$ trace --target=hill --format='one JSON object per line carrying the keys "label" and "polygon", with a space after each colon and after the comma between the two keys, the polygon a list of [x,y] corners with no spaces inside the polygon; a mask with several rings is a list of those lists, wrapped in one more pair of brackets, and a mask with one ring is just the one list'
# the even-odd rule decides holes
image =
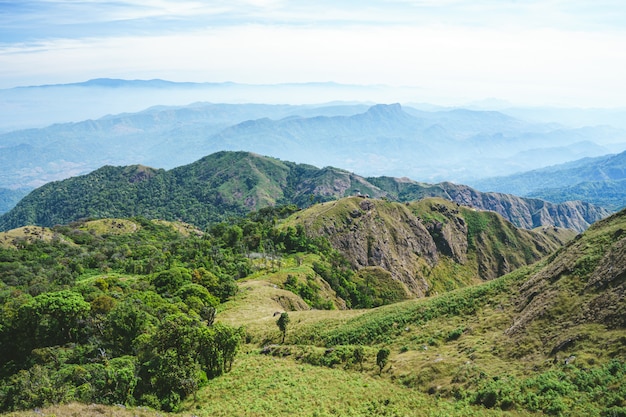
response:
{"label": "hill", "polygon": [[[264,299],[252,286],[256,281],[247,281],[245,286],[251,289],[241,293],[236,302],[227,303],[221,317],[226,323],[255,324],[248,328],[249,338],[259,344],[259,352],[273,356],[278,363],[312,364],[333,369],[380,376],[406,388],[406,396],[417,396],[419,392],[428,393],[432,398],[449,399],[457,404],[479,405],[500,410],[501,415],[533,415],[538,412],[549,415],[577,416],[582,415],[599,416],[620,415],[626,406],[626,344],[624,260],[624,231],[626,227],[626,212],[621,212],[593,226],[544,261],[488,282],[420,300],[406,301],[374,309],[323,314],[315,311],[289,311],[292,323],[285,345],[267,345],[279,341],[275,321],[271,315],[235,315],[241,306],[261,305]],[[377,359],[386,348],[389,357],[382,362]],[[365,357],[363,365],[356,353],[360,348]],[[479,415],[479,411],[466,409],[467,415]]]}
{"label": "hill", "polygon": [[[448,291],[498,277],[521,267],[535,262],[555,250],[574,236],[574,231],[564,229],[559,231],[561,240],[555,235],[540,231],[535,232],[516,228],[494,212],[481,212],[441,199],[427,199],[407,204],[356,197],[349,197],[337,201],[318,204],[293,215],[284,225],[301,225],[308,235],[324,237],[345,257],[356,270],[379,267],[395,280],[401,282],[405,295],[422,297]],[[366,275],[373,287],[389,285],[379,281],[381,274]]]}
{"label": "hill", "polygon": [[607,210],[582,201],[564,201],[559,204],[552,203],[536,198],[524,198],[509,194],[489,192],[481,192],[468,186],[445,182],[437,184],[425,184],[403,178],[378,177],[380,178],[368,178],[374,184],[389,191],[391,197],[403,201],[409,201],[426,197],[435,196],[451,200],[459,204],[482,210],[495,211],[519,227],[530,229],[537,227],[550,225],[582,231],[598,219],[608,216],[611,213]]}
{"label": "hill", "polygon": [[508,176],[472,181],[472,185],[479,189],[509,193],[552,201],[558,203],[569,200],[583,200],[604,207],[610,210],[621,210],[626,204],[626,152],[593,158],[585,158],[568,163]]}
{"label": "hill", "polygon": [[14,209],[0,217],[0,231],[27,225],[51,226],[91,217],[125,217],[140,216],[170,220],[180,220],[205,228],[209,223],[277,204],[295,204],[303,208],[315,203],[357,194],[368,195],[374,198],[386,197],[393,200],[409,201],[428,196],[439,196],[461,204],[498,212],[513,223],[522,227],[557,226],[582,231],[592,223],[608,215],[608,211],[586,203],[570,202],[559,205],[499,194],[482,194],[468,187],[449,184],[429,185],[407,180],[384,177],[367,179],[347,171],[330,167],[322,168],[289,162],[245,152],[218,152],[190,164],[167,171],[139,165],[120,167],[106,166],[86,175],[46,184],[27,195]]}

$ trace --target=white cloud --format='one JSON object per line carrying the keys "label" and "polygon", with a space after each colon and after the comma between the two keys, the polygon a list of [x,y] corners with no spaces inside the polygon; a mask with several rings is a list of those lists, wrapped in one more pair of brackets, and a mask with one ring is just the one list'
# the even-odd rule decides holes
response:
{"label": "white cloud", "polygon": [[[134,0],[113,3],[98,1],[66,1],[24,2],[42,7],[36,15],[27,7],[23,19],[16,23],[25,27],[49,14],[59,27],[46,29],[25,41],[0,44],[0,87],[77,81],[98,77],[143,78],[163,78],[181,81],[231,81],[251,83],[270,83],[324,81],[347,83],[409,85],[421,86],[427,96],[415,100],[470,100],[493,97],[528,103],[558,103],[601,106],[626,105],[626,87],[623,74],[626,69],[626,57],[621,51],[626,43],[626,33],[618,21],[624,14],[624,6],[613,1],[555,0],[504,1],[488,0],[386,0],[340,1],[220,0],[206,2],[161,0],[148,3]],[[610,21],[606,29],[597,24],[605,20]]]}

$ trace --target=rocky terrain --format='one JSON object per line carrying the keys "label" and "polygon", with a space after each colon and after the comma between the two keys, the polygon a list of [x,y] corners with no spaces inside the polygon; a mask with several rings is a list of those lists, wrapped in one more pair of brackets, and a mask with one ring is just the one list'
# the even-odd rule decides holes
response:
{"label": "rocky terrain", "polygon": [[519,267],[536,261],[555,250],[561,245],[560,239],[570,239],[576,233],[556,228],[560,236],[540,230],[532,231],[517,228],[496,213],[480,211],[441,199],[428,199],[411,203],[400,203],[361,197],[350,197],[317,205],[293,215],[290,222],[303,225],[309,234],[327,237],[332,245],[344,255],[356,269],[372,266],[379,266],[390,272],[395,279],[402,282],[410,295],[420,297],[501,276]]}

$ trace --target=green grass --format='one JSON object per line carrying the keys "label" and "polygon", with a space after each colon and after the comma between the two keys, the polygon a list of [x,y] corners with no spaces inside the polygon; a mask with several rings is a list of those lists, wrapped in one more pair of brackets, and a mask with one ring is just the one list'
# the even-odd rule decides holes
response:
{"label": "green grass", "polygon": [[260,355],[254,350],[240,356],[231,372],[212,381],[193,398],[189,399],[184,406],[183,415],[193,414],[199,416],[252,416],[256,417],[301,416],[343,416],[347,417],[396,416],[496,416],[503,413],[467,405],[440,400],[401,386],[384,377],[379,377],[373,373],[313,366],[295,362],[291,359]]}

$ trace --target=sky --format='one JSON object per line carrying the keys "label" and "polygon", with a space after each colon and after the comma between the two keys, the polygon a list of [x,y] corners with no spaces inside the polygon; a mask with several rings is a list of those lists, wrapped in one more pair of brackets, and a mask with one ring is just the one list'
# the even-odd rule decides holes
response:
{"label": "sky", "polygon": [[622,0],[227,0],[199,1],[192,0],[116,1],[81,0],[0,1],[0,89],[22,86],[78,82],[96,78],[153,79],[180,81],[264,84],[319,82],[410,87],[419,93],[415,100],[437,104],[456,104],[489,99],[505,100],[518,105],[552,105],[578,107],[626,107],[626,3]]}

